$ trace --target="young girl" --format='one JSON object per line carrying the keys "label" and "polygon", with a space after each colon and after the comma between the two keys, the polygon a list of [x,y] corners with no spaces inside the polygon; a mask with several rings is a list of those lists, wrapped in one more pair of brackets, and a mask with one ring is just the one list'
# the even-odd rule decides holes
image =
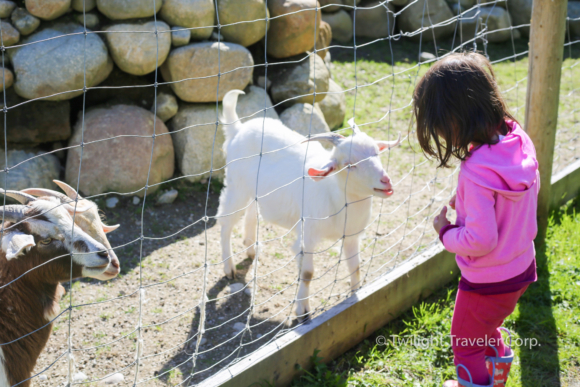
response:
{"label": "young girl", "polygon": [[540,182],[535,150],[531,140],[508,110],[497,85],[491,65],[481,54],[469,53],[451,55],[433,65],[418,83],[413,98],[419,143],[424,153],[437,159],[440,167],[448,167],[452,157],[461,160],[457,191],[449,205],[457,211],[457,220],[453,226],[446,218],[446,206],[434,220],[433,225],[446,249],[455,254],[461,275],[452,322],[451,339],[459,381],[446,381],[443,387],[460,386],[471,387],[504,385],[513,355],[512,350],[504,345],[500,329],[504,319],[512,313],[518,300],[537,276],[533,241],[537,233],[536,210]]}

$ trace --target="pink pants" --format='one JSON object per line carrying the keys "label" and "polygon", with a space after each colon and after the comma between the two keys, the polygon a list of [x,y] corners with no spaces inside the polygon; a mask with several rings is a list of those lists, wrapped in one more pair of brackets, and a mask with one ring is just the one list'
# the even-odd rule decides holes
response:
{"label": "pink pants", "polygon": [[[512,293],[493,295],[484,295],[458,290],[452,321],[451,334],[451,340],[455,365],[461,364],[468,369],[473,379],[473,384],[484,385],[489,385],[489,374],[486,368],[485,356],[495,356],[495,352],[487,346],[492,345],[497,348],[500,356],[505,354],[505,347],[499,329],[505,318],[514,311],[517,301],[526,290],[527,286],[520,290]],[[460,367],[459,378],[469,381],[467,373]]]}

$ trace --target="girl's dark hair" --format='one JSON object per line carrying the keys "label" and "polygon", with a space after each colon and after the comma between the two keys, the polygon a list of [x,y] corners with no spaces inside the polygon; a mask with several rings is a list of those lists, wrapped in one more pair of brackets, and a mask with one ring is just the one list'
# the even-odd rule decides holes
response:
{"label": "girl's dark hair", "polygon": [[419,143],[424,153],[439,160],[439,167],[449,167],[450,157],[454,156],[462,161],[470,156],[470,142],[478,146],[497,143],[497,134],[507,135],[509,129],[505,122],[505,118],[517,121],[510,113],[500,93],[491,64],[483,55],[475,53],[451,54],[434,64],[417,84],[413,97],[413,113],[417,122],[417,134]]}

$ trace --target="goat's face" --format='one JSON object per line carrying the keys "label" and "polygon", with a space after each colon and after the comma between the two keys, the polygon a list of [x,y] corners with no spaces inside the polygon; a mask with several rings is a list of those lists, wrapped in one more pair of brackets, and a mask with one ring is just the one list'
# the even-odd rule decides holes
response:
{"label": "goat's face", "polygon": [[390,179],[383,167],[380,158],[380,151],[399,145],[400,139],[393,142],[377,141],[359,130],[350,120],[355,132],[353,136],[347,138],[335,133],[324,134],[312,137],[309,141],[329,141],[335,146],[331,159],[317,167],[308,168],[308,173],[315,181],[335,172],[343,169],[343,173],[348,173],[348,186],[360,196],[377,196],[383,198],[390,197],[394,192]]}
{"label": "goat's face", "polygon": [[4,213],[5,223],[1,246],[9,266],[16,265],[23,271],[34,269],[30,276],[37,277],[43,282],[55,283],[69,280],[71,278],[87,277],[100,278],[109,266],[110,260],[106,247],[84,232],[79,226],[74,224],[72,217],[57,198],[43,198],[31,202],[27,205],[6,206]]}
{"label": "goat's face", "polygon": [[83,199],[78,201],[78,207],[82,209],[88,208],[86,211],[76,214],[75,223],[91,237],[106,247],[110,257],[110,264],[106,270],[99,276],[93,277],[102,280],[108,280],[117,276],[120,271],[120,266],[119,261],[107,238],[106,233],[113,231],[119,227],[118,225],[112,226],[105,225],[101,220],[97,205],[93,202],[86,199]]}
{"label": "goat's face", "polygon": [[384,169],[379,156],[380,151],[387,147],[383,145],[380,145],[367,135],[361,132],[347,139],[339,144],[334,152],[339,168],[347,167],[348,179],[348,184],[353,186],[363,196],[367,196],[374,195],[383,198],[391,196],[394,192],[389,177]]}
{"label": "goat's face", "polygon": [[76,208],[77,209],[74,220],[77,225],[90,236],[97,241],[105,246],[108,250],[110,258],[110,264],[106,271],[99,276],[93,277],[102,280],[108,280],[117,276],[120,271],[120,264],[118,259],[108,240],[106,234],[117,229],[119,225],[108,226],[103,223],[100,216],[97,205],[93,202],[82,198],[70,185],[58,180],[53,180],[67,195],[47,189],[35,188],[26,189],[21,191],[27,194],[42,197],[54,197],[60,200],[64,204],[68,204],[71,206],[65,206],[70,212],[74,211],[74,200],[78,200]]}

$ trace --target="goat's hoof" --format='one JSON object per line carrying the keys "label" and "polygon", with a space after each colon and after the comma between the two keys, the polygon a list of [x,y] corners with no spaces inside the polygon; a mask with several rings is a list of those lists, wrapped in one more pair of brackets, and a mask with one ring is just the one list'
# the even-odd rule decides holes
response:
{"label": "goat's hoof", "polygon": [[297,318],[298,322],[302,324],[307,324],[311,322],[311,317],[309,312],[301,316],[298,316]]}
{"label": "goat's hoof", "polygon": [[235,270],[235,269],[230,270],[232,271],[225,272],[226,277],[231,280],[235,278],[236,271]]}
{"label": "goat's hoof", "polygon": [[303,311],[296,311],[296,316],[299,323],[309,323],[307,322],[311,321],[311,312],[309,308],[305,308],[305,310]]}

